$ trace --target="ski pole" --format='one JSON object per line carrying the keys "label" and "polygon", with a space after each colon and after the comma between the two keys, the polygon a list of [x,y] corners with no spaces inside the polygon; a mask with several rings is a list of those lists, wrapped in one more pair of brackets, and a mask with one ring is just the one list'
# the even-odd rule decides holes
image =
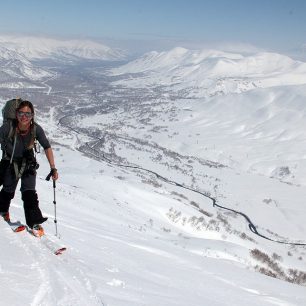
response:
{"label": "ski pole", "polygon": [[55,231],[55,236],[58,236],[57,220],[57,216],[56,203],[56,183],[54,179],[53,181],[53,191],[54,197],[53,201],[54,207],[54,213],[55,219],[54,217]]}
{"label": "ski pole", "polygon": [[[56,201],[56,183],[54,179],[53,182],[53,196],[54,212],[54,216],[55,232],[55,236],[58,236],[57,219]],[[46,179],[48,182],[53,174],[53,169],[52,169],[46,178]]]}

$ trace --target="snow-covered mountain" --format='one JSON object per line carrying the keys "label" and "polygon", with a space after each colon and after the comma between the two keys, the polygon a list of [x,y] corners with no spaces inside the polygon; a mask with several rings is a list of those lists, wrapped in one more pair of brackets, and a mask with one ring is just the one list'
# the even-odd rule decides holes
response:
{"label": "snow-covered mountain", "polygon": [[[164,117],[160,124],[170,131],[169,136],[162,139],[158,133],[150,133],[151,127],[136,130],[130,129],[128,133],[137,133],[137,137],[149,137],[159,143],[163,143],[177,152],[194,155],[194,149],[199,156],[249,171],[253,171],[269,176],[273,176],[290,183],[306,185],[304,172],[306,165],[302,154],[306,139],[303,132],[306,120],[305,88],[306,80],[306,63],[293,60],[287,56],[271,53],[258,53],[246,56],[240,54],[211,50],[193,51],[177,48],[168,52],[152,52],[111,72],[120,78],[113,83],[117,86],[123,86],[135,91],[144,88],[153,94],[158,94],[164,100],[170,99],[174,102],[166,106],[163,113],[158,111],[158,116]],[[187,122],[183,130],[181,127],[181,122]],[[143,114],[142,121],[147,116]],[[170,134],[173,141],[169,141]]]}
{"label": "snow-covered mountain", "polygon": [[166,86],[186,97],[203,97],[233,93],[238,93],[259,87],[263,88],[282,85],[306,84],[306,63],[293,60],[286,56],[273,53],[263,52],[245,56],[240,54],[225,52],[214,50],[190,50],[182,48],[175,48],[171,50],[163,52],[151,52],[121,67],[117,68],[112,71],[112,75],[120,75],[129,74],[129,77],[117,83],[132,87],[144,86],[149,87]]}
{"label": "snow-covered mountain", "polygon": [[117,60],[121,60],[124,56],[122,52],[111,48],[103,44],[88,40],[61,40],[49,38],[25,36],[27,37],[19,36],[10,36],[0,35],[0,46],[7,48],[9,50],[14,51],[28,59],[33,60],[50,59],[81,60],[103,60],[108,61]]}
{"label": "snow-covered mountain", "polygon": [[0,88],[36,88],[43,87],[39,82],[47,79],[53,76],[55,74],[48,70],[49,69],[42,68],[32,63],[29,59],[13,50],[10,50],[0,44]]}
{"label": "snow-covered mountain", "polygon": [[44,60],[56,62],[60,64],[77,63],[90,60],[107,61],[114,61],[123,59],[124,55],[118,50],[112,49],[102,44],[87,40],[59,40],[48,38],[34,37],[6,36],[2,35],[0,38],[0,88],[8,89],[40,89],[45,87],[44,82],[48,79],[52,79],[56,74],[49,69],[37,62],[40,60]]}

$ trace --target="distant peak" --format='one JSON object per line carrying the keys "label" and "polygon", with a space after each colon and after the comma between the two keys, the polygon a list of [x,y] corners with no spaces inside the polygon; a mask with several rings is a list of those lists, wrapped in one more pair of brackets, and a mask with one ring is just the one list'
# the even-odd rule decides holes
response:
{"label": "distant peak", "polygon": [[171,50],[169,51],[173,53],[183,54],[187,53],[189,50],[185,48],[181,47],[176,47]]}
{"label": "distant peak", "polygon": [[59,39],[44,37],[26,36],[0,35],[0,45],[10,50],[13,50],[29,59],[42,59],[55,57],[60,58],[95,60],[120,60],[124,58],[123,52],[100,43],[89,39]]}

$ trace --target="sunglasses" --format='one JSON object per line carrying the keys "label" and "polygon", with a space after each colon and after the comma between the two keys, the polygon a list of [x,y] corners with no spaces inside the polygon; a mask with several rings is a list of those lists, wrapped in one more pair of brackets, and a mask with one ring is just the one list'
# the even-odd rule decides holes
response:
{"label": "sunglasses", "polygon": [[23,116],[25,116],[26,118],[30,118],[34,115],[30,112],[27,112],[17,111],[17,116],[21,118]]}

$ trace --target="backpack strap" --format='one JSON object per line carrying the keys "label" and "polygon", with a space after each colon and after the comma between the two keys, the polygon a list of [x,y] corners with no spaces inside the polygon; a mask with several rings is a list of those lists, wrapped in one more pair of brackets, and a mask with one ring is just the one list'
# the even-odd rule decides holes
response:
{"label": "backpack strap", "polygon": [[12,164],[15,151],[17,139],[17,131],[15,131],[14,141],[12,154],[10,160],[10,164]]}
{"label": "backpack strap", "polygon": [[20,169],[19,171],[18,165],[16,161],[13,162],[14,169],[16,180],[20,179],[23,174],[25,170],[27,165],[27,161],[26,158],[22,158],[22,160]]}
{"label": "backpack strap", "polygon": [[17,127],[16,121],[12,119],[7,119],[9,120],[5,121],[9,123],[9,131],[7,137],[10,141],[13,141],[16,131],[16,127]]}
{"label": "backpack strap", "polygon": [[37,153],[37,125],[34,121],[33,124],[31,126],[31,132],[30,130],[31,136],[31,140],[27,148],[29,150],[34,149],[35,153]]}

